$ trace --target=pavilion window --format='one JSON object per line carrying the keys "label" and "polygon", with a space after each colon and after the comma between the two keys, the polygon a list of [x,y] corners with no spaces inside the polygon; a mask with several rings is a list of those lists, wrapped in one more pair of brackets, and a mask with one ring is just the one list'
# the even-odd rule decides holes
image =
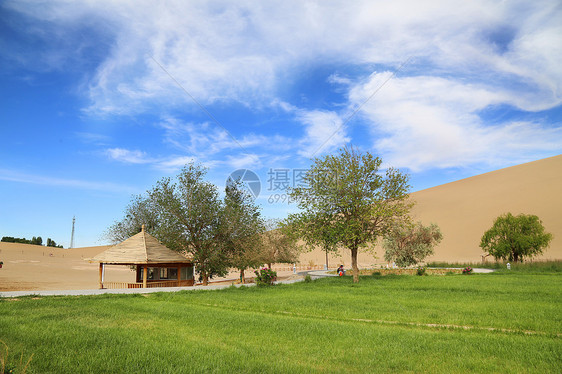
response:
{"label": "pavilion window", "polygon": [[168,279],[178,280],[177,279],[177,268],[167,268],[168,275]]}
{"label": "pavilion window", "polygon": [[193,270],[193,266],[188,266],[190,267],[182,267],[181,270],[181,280],[188,280],[193,279],[193,274],[194,276]]}

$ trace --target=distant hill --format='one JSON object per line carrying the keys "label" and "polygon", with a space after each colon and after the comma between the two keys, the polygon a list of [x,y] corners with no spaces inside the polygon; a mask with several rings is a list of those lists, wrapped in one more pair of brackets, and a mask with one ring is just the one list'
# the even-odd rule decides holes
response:
{"label": "distant hill", "polygon": [[[514,214],[524,213],[537,215],[542,221],[547,231],[553,234],[554,238],[549,247],[539,259],[562,259],[562,155],[498,170],[412,193],[411,197],[417,202],[412,212],[415,220],[421,220],[424,224],[437,223],[445,237],[428,261],[480,262],[483,252],[478,245],[484,232],[491,227],[495,218],[504,213],[510,212]],[[365,254],[360,255],[359,262],[362,266],[369,266],[376,263],[384,263],[384,250],[376,248],[378,258]],[[320,264],[325,263],[325,256],[320,250],[301,255],[301,263],[314,262]],[[350,258],[347,252],[341,257],[330,258],[331,268],[337,261],[349,265]]]}

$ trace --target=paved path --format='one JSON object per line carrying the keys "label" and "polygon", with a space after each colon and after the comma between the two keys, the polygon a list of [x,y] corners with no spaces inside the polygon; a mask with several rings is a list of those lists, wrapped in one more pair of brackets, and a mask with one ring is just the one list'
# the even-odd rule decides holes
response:
{"label": "paved path", "polygon": [[[91,295],[114,294],[143,294],[161,292],[193,291],[202,290],[214,290],[227,288],[233,286],[237,287],[246,286],[255,286],[255,283],[245,284],[230,284],[228,283],[212,284],[206,286],[172,287],[148,288],[124,289],[105,289],[83,290],[54,290],[14,291],[0,292],[0,298],[11,298],[27,296],[76,296]],[[324,277],[337,277],[337,274],[331,274],[324,269],[319,271],[311,271],[303,272],[311,276],[312,280]],[[289,284],[303,281],[303,278],[279,281],[275,283],[282,284]],[[493,269],[473,268],[474,273],[490,273],[494,271]]]}
{"label": "paved path", "polygon": [[[14,291],[0,292],[0,298],[11,298],[27,296],[76,296],[91,295],[114,294],[143,294],[159,292],[173,292],[184,291],[211,290],[222,289],[230,287],[233,285],[236,287],[247,286],[255,286],[254,283],[242,285],[243,284],[231,284],[227,283],[211,284],[207,286],[196,285],[198,286],[178,287],[142,288],[130,289],[104,289],[82,290],[42,290],[20,291]],[[288,284],[302,281],[304,279],[291,279],[277,282],[283,284]]]}
{"label": "paved path", "polygon": [[480,268],[473,268],[473,272],[476,273],[491,273],[495,271],[494,269]]}

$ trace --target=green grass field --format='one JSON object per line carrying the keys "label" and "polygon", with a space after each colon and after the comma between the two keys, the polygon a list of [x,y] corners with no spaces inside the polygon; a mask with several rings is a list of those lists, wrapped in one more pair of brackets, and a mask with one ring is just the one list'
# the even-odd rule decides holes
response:
{"label": "green grass field", "polygon": [[263,288],[248,287],[211,291],[80,297],[57,297],[0,299],[0,337],[10,348],[9,359],[13,365],[23,355],[23,361],[33,354],[27,373],[239,373],[384,372],[538,372],[559,372],[562,367],[562,274],[545,271],[534,274],[522,272],[437,276],[364,276],[358,284],[353,284],[350,277],[325,279],[312,282]]}

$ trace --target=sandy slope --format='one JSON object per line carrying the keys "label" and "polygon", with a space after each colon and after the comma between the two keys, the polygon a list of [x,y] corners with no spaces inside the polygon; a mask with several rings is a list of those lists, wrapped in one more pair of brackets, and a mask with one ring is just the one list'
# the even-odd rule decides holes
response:
{"label": "sandy slope", "polygon": [[[0,271],[0,291],[13,290],[49,290],[72,289],[96,289],[98,285],[99,264],[91,263],[85,260],[105,250],[108,246],[68,249],[52,248],[32,245],[0,242],[0,261],[4,262],[3,267]],[[134,281],[134,273],[127,268],[115,266],[107,269],[112,281]]]}
{"label": "sandy slope", "polygon": [[[480,240],[484,232],[491,227],[496,217],[507,212],[515,213],[536,214],[542,221],[547,231],[555,235],[551,245],[539,259],[562,259],[562,155],[499,170],[416,192],[410,195],[417,203],[412,212],[416,220],[421,220],[424,224],[437,223],[445,237],[435,251],[435,255],[427,260],[479,262],[483,253],[479,247]],[[380,248],[376,248],[378,260],[366,254],[360,255],[359,263],[365,267],[375,263],[384,263],[384,253]],[[325,255],[318,251],[301,256],[304,262],[325,262]],[[330,258],[330,265],[340,262],[349,267],[351,260],[348,252],[341,257]]]}
{"label": "sandy slope", "polygon": [[[444,235],[444,239],[430,260],[480,262],[482,253],[479,244],[482,234],[490,227],[497,216],[506,212],[536,214],[541,218],[547,230],[554,234],[554,240],[541,259],[562,259],[562,155],[484,174],[413,193],[412,197],[417,203],[413,211],[414,216],[425,224],[433,222],[439,225]],[[105,250],[105,246],[70,249],[64,249],[0,242],[0,261],[5,262],[0,272],[0,291],[15,290],[94,289],[98,286],[98,263],[91,264],[85,260]],[[106,281],[134,282],[134,273],[124,266],[107,266]],[[376,264],[384,264],[383,253],[379,248],[375,248],[378,259],[367,253],[359,254],[359,265],[366,267]],[[301,264],[325,264],[325,255],[321,250],[301,255]],[[329,267],[335,267],[341,263],[350,267],[350,254],[346,251],[340,256],[330,256]]]}

